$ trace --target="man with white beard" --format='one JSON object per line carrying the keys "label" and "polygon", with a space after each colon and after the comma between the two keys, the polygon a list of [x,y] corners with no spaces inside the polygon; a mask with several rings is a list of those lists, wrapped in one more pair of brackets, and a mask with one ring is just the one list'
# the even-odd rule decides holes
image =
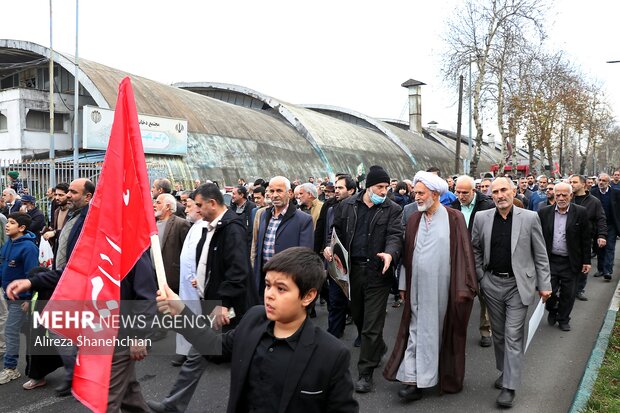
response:
{"label": "man with white beard", "polygon": [[[200,302],[200,298],[196,289],[192,284],[192,280],[196,279],[196,248],[202,233],[202,228],[206,227],[207,222],[203,220],[200,214],[200,209],[195,205],[195,201],[191,198],[187,198],[185,210],[186,220],[192,224],[186,237],[181,250],[180,261],[179,296],[191,309],[196,314],[201,314]],[[191,345],[182,335],[176,334],[176,353],[178,356],[170,363],[176,367],[181,366],[185,361]]]}
{"label": "man with white beard", "polygon": [[468,230],[462,213],[451,208],[444,207],[440,201],[440,196],[448,191],[447,182],[432,173],[421,171],[414,177],[414,192],[418,210],[411,217],[406,225],[404,254],[402,263],[406,271],[399,281],[399,290],[405,305],[395,346],[384,372],[385,379],[402,382],[405,386],[397,394],[408,402],[422,398],[421,388],[429,388],[439,384],[441,392],[454,393],[462,390],[464,373],[467,326],[477,288],[477,282],[474,257]]}
{"label": "man with white beard", "polygon": [[154,207],[157,228],[161,246],[162,256],[167,282],[171,289],[178,293],[179,285],[179,276],[180,254],[185,238],[190,227],[190,223],[186,220],[175,215],[177,208],[177,200],[170,194],[165,193],[159,195],[156,199]]}
{"label": "man with white beard", "polygon": [[[176,334],[176,351],[178,355],[171,363],[174,367],[183,366],[172,388],[165,399],[161,402],[150,400],[146,402],[153,411],[184,411],[192,397],[196,386],[207,366],[206,359],[196,352],[190,352],[191,344],[180,334]],[[180,256],[180,276],[179,295],[185,304],[195,314],[202,314],[200,297],[192,282],[197,279],[196,268],[196,258],[197,246],[202,236],[203,228],[207,227],[209,222],[203,220],[200,211],[194,199],[196,193],[192,193],[186,202],[185,214],[186,220],[193,224],[184,241]]]}

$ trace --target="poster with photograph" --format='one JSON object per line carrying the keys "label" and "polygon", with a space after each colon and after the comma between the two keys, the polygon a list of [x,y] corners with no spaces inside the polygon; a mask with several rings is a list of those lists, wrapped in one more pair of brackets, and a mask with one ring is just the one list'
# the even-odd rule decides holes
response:
{"label": "poster with photograph", "polygon": [[346,297],[350,300],[349,264],[348,257],[348,253],[340,241],[335,231],[333,231],[330,247],[332,251],[333,257],[332,261],[328,263],[328,273],[331,277],[343,291]]}

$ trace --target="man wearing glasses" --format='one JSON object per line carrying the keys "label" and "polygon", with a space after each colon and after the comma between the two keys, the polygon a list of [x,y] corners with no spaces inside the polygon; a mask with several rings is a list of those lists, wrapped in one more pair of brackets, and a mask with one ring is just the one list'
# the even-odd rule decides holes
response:
{"label": "man wearing glasses", "polygon": [[[455,189],[455,193],[458,199],[450,205],[453,208],[459,210],[463,213],[468,230],[471,235],[475,215],[479,211],[495,208],[495,204],[492,199],[475,189],[475,184],[473,178],[466,175],[464,175],[457,178]],[[480,314],[479,329],[481,337],[479,343],[480,347],[490,347],[492,344],[490,321],[486,304],[483,297],[479,293],[478,297],[480,302]]]}

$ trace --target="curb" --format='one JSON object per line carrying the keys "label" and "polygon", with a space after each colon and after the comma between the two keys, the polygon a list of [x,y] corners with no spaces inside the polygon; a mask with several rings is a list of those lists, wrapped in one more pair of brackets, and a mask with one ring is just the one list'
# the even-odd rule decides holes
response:
{"label": "curb", "polygon": [[610,337],[620,305],[620,278],[619,280],[614,295],[611,300],[609,308],[589,359],[584,373],[572,404],[568,413],[578,413],[585,408],[590,397],[609,342]]}

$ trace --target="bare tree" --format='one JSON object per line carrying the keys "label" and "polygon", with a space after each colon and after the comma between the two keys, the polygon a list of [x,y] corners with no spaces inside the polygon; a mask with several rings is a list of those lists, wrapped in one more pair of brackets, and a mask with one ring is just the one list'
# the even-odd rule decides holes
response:
{"label": "bare tree", "polygon": [[[491,79],[493,75],[498,75],[489,69],[495,56],[505,56],[508,36],[501,36],[510,32],[512,40],[529,36],[533,33],[537,33],[539,37],[543,37],[543,18],[546,3],[541,0],[466,0],[461,7],[456,9],[452,18],[448,21],[446,33],[444,37],[447,47],[443,68],[444,78],[448,81],[454,83],[460,74],[465,72],[469,65],[474,64],[475,81],[471,95],[473,99],[473,118],[476,129],[476,149],[471,164],[471,174],[475,173],[479,162],[484,132],[481,117],[481,110],[485,101],[493,97],[488,95],[490,84],[499,84]],[[501,64],[495,64],[497,69]],[[504,88],[500,86],[496,91]]]}

